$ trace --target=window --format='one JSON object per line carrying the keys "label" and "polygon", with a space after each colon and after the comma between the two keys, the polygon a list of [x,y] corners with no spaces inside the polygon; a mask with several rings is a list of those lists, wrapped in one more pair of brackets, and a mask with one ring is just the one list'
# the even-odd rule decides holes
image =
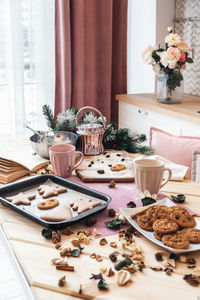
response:
{"label": "window", "polygon": [[43,1],[39,0],[1,0],[0,5],[0,17],[1,21],[0,32],[0,139],[6,139],[19,137],[23,137],[25,134],[24,124],[27,123],[36,129],[45,129],[45,121],[42,115],[42,105],[49,104],[53,109],[54,101],[55,77],[55,50],[54,17],[54,0]]}

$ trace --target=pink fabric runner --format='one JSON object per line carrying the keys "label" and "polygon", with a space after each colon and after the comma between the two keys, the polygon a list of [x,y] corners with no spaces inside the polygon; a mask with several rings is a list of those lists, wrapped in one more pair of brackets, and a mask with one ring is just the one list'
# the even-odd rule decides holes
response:
{"label": "pink fabric runner", "polygon": [[[117,212],[119,212],[119,208],[122,207],[127,207],[127,202],[128,204],[131,200],[135,202],[137,207],[141,206],[141,202],[139,201],[134,201],[133,197],[134,198],[138,196],[137,193],[136,185],[133,183],[117,183],[115,188],[109,188],[108,183],[86,183],[82,182],[78,177],[72,176],[68,179],[72,181],[96,190],[100,192],[104,193],[110,196],[112,199],[107,208],[107,209],[99,213],[94,217],[97,218],[97,222],[94,226],[90,227],[91,231],[95,227],[101,234],[101,236],[105,236],[115,234],[117,230],[112,230],[106,227],[105,222],[109,221],[113,219],[108,216],[108,211],[111,207],[112,208]],[[159,192],[157,200],[160,200],[166,197],[164,194],[160,193]],[[84,221],[83,220],[82,225],[84,225]]]}

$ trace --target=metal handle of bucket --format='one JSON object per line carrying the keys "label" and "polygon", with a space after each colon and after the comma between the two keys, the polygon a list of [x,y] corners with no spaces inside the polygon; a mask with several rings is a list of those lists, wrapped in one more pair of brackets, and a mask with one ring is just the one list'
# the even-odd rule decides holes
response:
{"label": "metal handle of bucket", "polygon": [[76,119],[76,128],[78,125],[78,117],[83,110],[88,109],[96,111],[101,117],[102,119],[104,130],[106,127],[106,119],[98,109],[90,106],[86,106],[82,108],[77,112]]}

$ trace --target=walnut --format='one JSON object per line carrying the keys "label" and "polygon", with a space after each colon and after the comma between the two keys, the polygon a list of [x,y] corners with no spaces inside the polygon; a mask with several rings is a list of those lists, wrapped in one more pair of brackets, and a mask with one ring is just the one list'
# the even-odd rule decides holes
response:
{"label": "walnut", "polygon": [[63,287],[66,283],[66,279],[65,281],[66,277],[67,276],[65,276],[61,277],[58,281],[58,286]]}
{"label": "walnut", "polygon": [[78,239],[76,238],[72,240],[71,241],[72,245],[75,247],[79,247],[80,244]]}
{"label": "walnut", "polygon": [[71,248],[63,248],[65,249],[61,249],[60,252],[60,256],[63,256],[61,257],[66,256],[71,256],[71,250],[72,252]]}
{"label": "walnut", "polygon": [[57,231],[53,231],[52,234],[52,240],[54,244],[60,243],[61,241],[61,233],[59,231],[55,232]]}
{"label": "walnut", "polygon": [[68,227],[67,227],[61,231],[61,234],[66,235],[68,236],[73,234],[74,233],[69,225]]}

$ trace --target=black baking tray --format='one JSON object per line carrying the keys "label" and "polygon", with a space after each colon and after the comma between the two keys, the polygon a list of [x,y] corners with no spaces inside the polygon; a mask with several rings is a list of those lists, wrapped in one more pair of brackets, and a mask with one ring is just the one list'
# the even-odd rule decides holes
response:
{"label": "black baking tray", "polygon": [[[109,202],[111,201],[111,197],[95,190],[82,185],[78,184],[66,179],[50,174],[42,175],[36,176],[5,185],[5,186],[0,187],[0,202],[4,205],[9,207],[23,215],[45,227],[50,228],[54,228],[61,229],[68,225],[79,221],[90,216],[103,210],[107,207]],[[30,189],[38,186],[46,182],[49,179],[53,181],[53,182],[62,186],[90,196],[95,197],[106,202],[99,206],[75,216],[68,220],[60,222],[49,222],[42,219],[36,215],[22,209],[24,208],[13,204],[7,200],[5,198]]]}

